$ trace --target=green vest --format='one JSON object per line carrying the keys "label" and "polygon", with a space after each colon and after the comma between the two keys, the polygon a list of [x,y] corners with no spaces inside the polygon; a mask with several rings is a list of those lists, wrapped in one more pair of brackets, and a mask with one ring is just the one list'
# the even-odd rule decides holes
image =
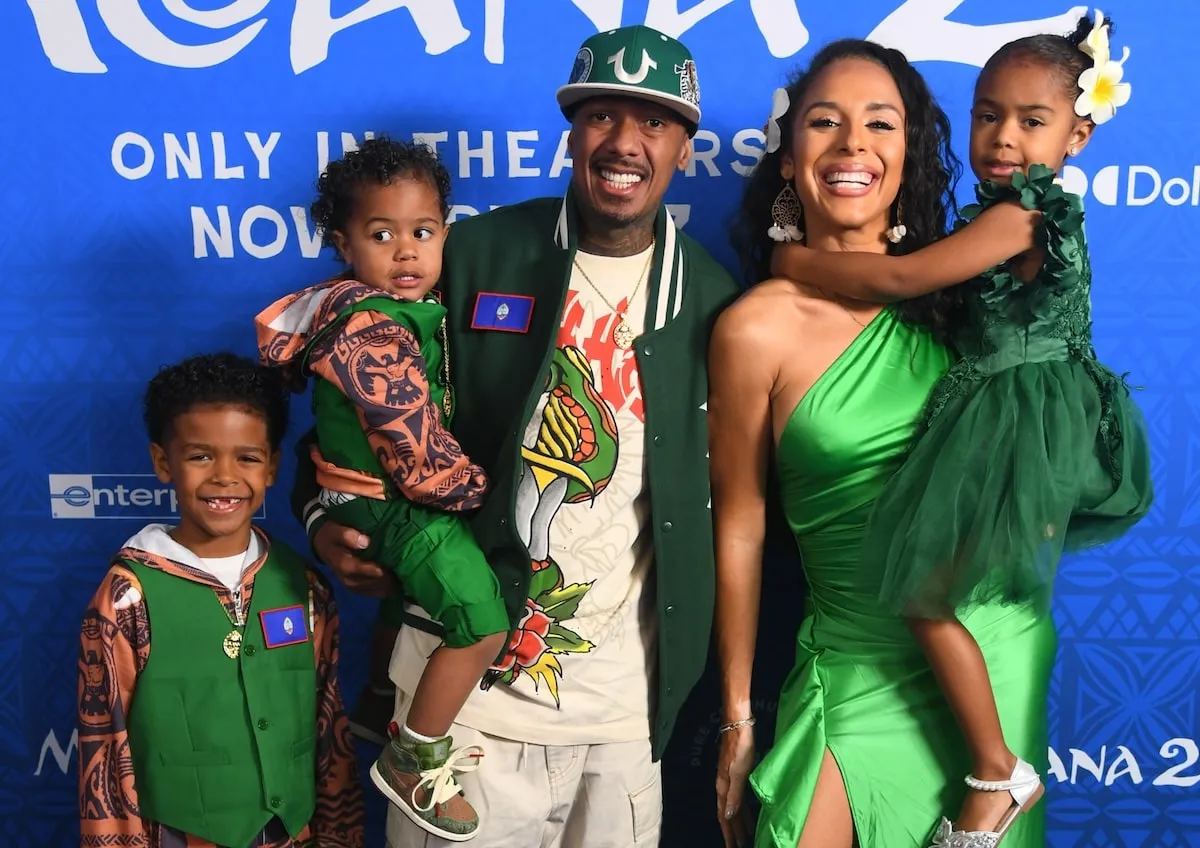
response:
{"label": "green vest", "polygon": [[[312,398],[318,443],[324,457],[340,467],[371,473],[382,481],[390,498],[398,498],[398,492],[391,478],[377,458],[365,434],[355,406],[336,386],[325,379],[314,379]],[[382,295],[366,298],[342,311],[322,332],[315,334],[306,347],[305,356],[306,361],[314,346],[327,334],[336,329],[355,312],[374,311],[384,314],[414,334],[425,362],[431,397],[438,407],[443,425],[448,423],[442,404],[447,389],[443,379],[443,351],[437,335],[446,315],[446,309],[435,301],[407,302]]]}
{"label": "green vest", "polygon": [[[234,628],[212,588],[130,561],[123,562],[139,579],[147,612],[153,621],[150,656],[137,681],[127,722],[141,816],[222,846],[247,847],[275,815],[294,838],[311,819],[315,806],[316,675],[305,564],[294,551],[273,542],[268,559],[256,576],[239,659],[229,659],[222,647],[225,636]],[[283,647],[266,648],[260,612],[300,605],[309,640]]]}

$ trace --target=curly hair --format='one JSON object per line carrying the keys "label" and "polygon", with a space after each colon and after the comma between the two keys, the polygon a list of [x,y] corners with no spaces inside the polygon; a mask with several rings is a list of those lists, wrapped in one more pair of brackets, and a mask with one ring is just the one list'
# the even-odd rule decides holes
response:
{"label": "curly hair", "polygon": [[[1080,92],[1078,81],[1081,74],[1092,65],[1092,59],[1080,49],[1095,27],[1094,19],[1085,15],[1081,17],[1074,31],[1068,35],[1041,34],[1020,38],[1004,45],[988,59],[979,76],[977,86],[999,68],[1010,62],[1025,62],[1041,65],[1053,71],[1059,77],[1065,95],[1073,101]],[[1112,20],[1106,16],[1102,19],[1101,26],[1108,26],[1110,36],[1113,30]]]}
{"label": "curly hair", "polygon": [[163,368],[150,380],[144,397],[143,412],[144,421],[151,443],[164,445],[177,418],[201,405],[227,405],[243,408],[263,418],[267,425],[269,442],[273,450],[279,449],[288,426],[289,394],[281,375],[276,370],[262,366],[249,359],[225,351],[191,357],[177,364]]}
{"label": "curly hair", "polygon": [[[771,206],[786,182],[780,172],[780,159],[792,148],[794,118],[813,82],[831,65],[846,58],[873,61],[889,72],[900,93],[906,115],[906,151],[900,191],[892,211],[893,221],[900,201],[908,236],[898,245],[888,244],[888,253],[898,255],[913,252],[945,236],[950,222],[958,217],[954,189],[963,167],[950,146],[951,125],[923,78],[900,51],[855,38],[832,42],[815,55],[807,69],[796,72],[786,88],[791,106],[780,120],[781,147],[773,153],[766,153],[750,176],[730,235],[747,283],[751,285],[769,278],[773,243],[766,233],[772,224]],[[928,328],[939,340],[947,341],[961,318],[962,298],[956,286],[897,304],[898,314],[906,322]]]}
{"label": "curly hair", "polygon": [[340,159],[330,163],[317,181],[318,198],[312,203],[310,210],[313,220],[321,230],[324,246],[336,247],[332,234],[343,229],[353,214],[358,193],[363,187],[391,185],[397,179],[426,180],[438,193],[443,216],[448,216],[451,182],[448,170],[433,150],[422,144],[399,142],[382,135],[366,141],[355,150],[347,153]]}

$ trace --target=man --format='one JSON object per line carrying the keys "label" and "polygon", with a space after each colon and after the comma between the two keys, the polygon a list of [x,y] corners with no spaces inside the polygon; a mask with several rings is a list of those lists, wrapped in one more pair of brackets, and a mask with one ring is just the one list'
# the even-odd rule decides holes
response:
{"label": "man", "polygon": [[[739,289],[699,245],[676,229],[662,201],[674,171],[685,168],[701,113],[695,63],[682,43],[640,25],[599,34],[585,41],[557,101],[571,124],[572,180],[565,198],[540,198],[455,223],[449,232],[440,287],[448,310],[448,347],[456,406],[453,429],[466,452],[490,474],[490,496],[472,520],[473,532],[497,575],[513,625],[508,648],[472,695],[451,731],[456,746],[480,745],[487,754],[480,769],[459,778],[480,814],[479,842],[492,848],[658,845],[661,817],[660,759],[680,706],[705,665],[713,607],[714,573],[708,482],[705,361],[710,325]],[[352,589],[380,591],[381,570],[354,557],[367,540],[323,518],[313,499],[312,470],[304,469],[295,496],[319,555]],[[435,625],[411,606],[391,665],[400,724],[425,660],[439,644]],[[392,848],[444,845],[392,810],[387,835]]]}

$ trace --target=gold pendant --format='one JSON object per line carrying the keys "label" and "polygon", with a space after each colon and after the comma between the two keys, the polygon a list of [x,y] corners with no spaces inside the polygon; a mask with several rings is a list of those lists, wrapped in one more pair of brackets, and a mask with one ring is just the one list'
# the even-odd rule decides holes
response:
{"label": "gold pendant", "polygon": [[236,630],[232,630],[223,640],[223,648],[226,655],[231,659],[238,659],[240,652],[240,648],[242,641],[242,634]]}
{"label": "gold pendant", "polygon": [[622,317],[612,334],[613,341],[617,347],[623,350],[628,350],[632,345],[635,337],[632,330]]}

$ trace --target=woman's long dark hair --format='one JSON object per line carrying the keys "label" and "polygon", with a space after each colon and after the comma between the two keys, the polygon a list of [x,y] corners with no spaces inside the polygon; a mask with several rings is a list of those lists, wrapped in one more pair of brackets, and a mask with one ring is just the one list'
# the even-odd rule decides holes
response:
{"label": "woman's long dark hair", "polygon": [[[796,74],[787,86],[790,108],[780,120],[781,144],[777,151],[765,154],[748,181],[730,237],[738,255],[747,284],[751,285],[769,278],[772,242],[766,233],[772,224],[771,206],[785,183],[780,171],[780,158],[792,149],[794,112],[803,103],[810,85],[826,67],[840,60],[854,58],[876,62],[888,71],[898,87],[906,112],[906,151],[899,197],[907,237],[898,245],[888,245],[888,252],[897,255],[912,252],[943,238],[958,210],[953,191],[961,172],[961,163],[950,148],[950,123],[921,76],[901,52],[866,40],[846,39],[827,44],[814,58],[806,70]],[[926,327],[944,342],[959,320],[961,299],[957,289],[946,289],[898,304],[899,316],[906,321]]]}

